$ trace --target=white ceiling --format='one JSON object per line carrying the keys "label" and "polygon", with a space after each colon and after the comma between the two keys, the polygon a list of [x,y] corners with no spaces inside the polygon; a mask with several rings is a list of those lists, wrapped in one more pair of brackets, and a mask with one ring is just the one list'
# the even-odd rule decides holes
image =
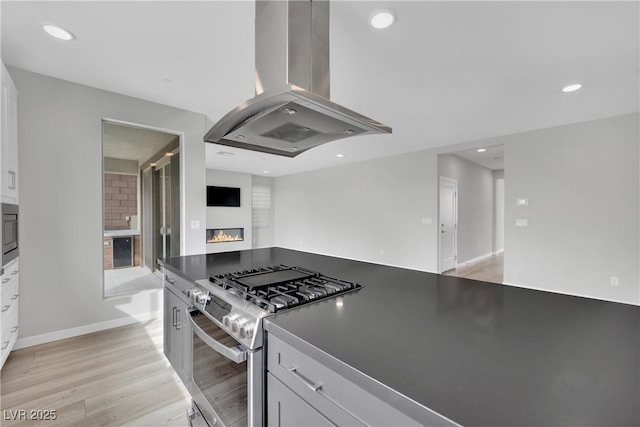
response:
{"label": "white ceiling", "polygon": [[[639,2],[521,2],[344,1],[334,0],[331,5],[331,100],[393,127],[393,134],[349,138],[318,147],[292,159],[207,144],[207,167],[260,174],[267,170],[274,176],[351,162],[639,111]],[[254,37],[254,3],[250,1],[141,1],[78,1],[68,2],[2,1],[2,58],[5,64],[71,81],[201,113],[214,122],[244,100],[253,97]],[[374,10],[391,9],[398,21],[387,30],[374,30],[366,22]],[[75,33],[77,40],[65,43],[49,38],[40,27],[47,22],[63,26]],[[578,81],[584,88],[572,94],[561,93],[562,86]],[[231,152],[234,156],[215,155],[218,151]]]}
{"label": "white ceiling", "polygon": [[483,152],[478,152],[476,148],[451,153],[457,156],[470,161],[486,168],[493,170],[500,170],[504,169],[504,145],[498,145],[496,146],[483,146],[479,148],[486,150]]}
{"label": "white ceiling", "polygon": [[133,160],[137,161],[141,165],[147,161],[165,147],[179,137],[175,135],[145,129],[106,122],[103,125],[103,153],[104,157]]}

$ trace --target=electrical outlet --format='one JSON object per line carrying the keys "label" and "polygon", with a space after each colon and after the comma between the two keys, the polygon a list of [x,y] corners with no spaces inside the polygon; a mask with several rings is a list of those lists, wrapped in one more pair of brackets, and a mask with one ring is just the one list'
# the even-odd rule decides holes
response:
{"label": "electrical outlet", "polygon": [[516,219],[516,226],[519,227],[528,227],[528,220],[526,219]]}
{"label": "electrical outlet", "polygon": [[617,277],[611,277],[610,280],[610,285],[613,286],[619,286],[619,278]]}
{"label": "electrical outlet", "polygon": [[528,206],[528,199],[526,198],[518,198],[517,201],[517,206]]}
{"label": "electrical outlet", "polygon": [[200,221],[196,220],[192,220],[191,223],[191,228],[192,230],[196,230],[200,229]]}

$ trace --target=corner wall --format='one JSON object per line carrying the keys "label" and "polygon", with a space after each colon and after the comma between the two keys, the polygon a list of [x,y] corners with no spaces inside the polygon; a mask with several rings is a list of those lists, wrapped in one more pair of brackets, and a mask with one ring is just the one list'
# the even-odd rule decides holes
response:
{"label": "corner wall", "polygon": [[[162,310],[162,290],[146,291],[129,296],[103,299],[102,160],[102,119],[109,119],[140,124],[184,134],[182,154],[188,167],[183,168],[183,219],[205,221],[205,195],[202,189],[205,182],[205,146],[201,138],[206,130],[204,115],[178,109],[37,74],[10,67],[10,73],[18,88],[19,106],[20,215],[21,301],[19,342],[35,343],[125,323],[147,318]],[[185,230],[182,254],[204,253],[204,230]]]}

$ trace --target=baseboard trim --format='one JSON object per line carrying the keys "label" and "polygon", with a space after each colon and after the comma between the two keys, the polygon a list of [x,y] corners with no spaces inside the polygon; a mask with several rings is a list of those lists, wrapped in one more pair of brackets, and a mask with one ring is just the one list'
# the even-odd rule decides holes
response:
{"label": "baseboard trim", "polygon": [[475,258],[465,261],[457,263],[456,269],[460,268],[464,268],[481,261],[496,255],[496,253],[492,252],[490,252]]}
{"label": "baseboard trim", "polygon": [[16,350],[55,341],[118,327],[140,322],[146,321],[160,317],[163,313],[160,311],[153,311],[110,320],[53,332],[24,338],[18,339],[13,350]]}
{"label": "baseboard trim", "polygon": [[596,297],[583,294],[566,292],[562,292],[555,290],[544,288],[539,287],[527,286],[505,282],[501,284],[505,285],[519,288],[551,293],[568,296],[586,298],[598,301],[610,302],[617,303],[625,304],[633,306],[640,306],[640,302],[636,304],[626,301],[607,298],[600,297]]}

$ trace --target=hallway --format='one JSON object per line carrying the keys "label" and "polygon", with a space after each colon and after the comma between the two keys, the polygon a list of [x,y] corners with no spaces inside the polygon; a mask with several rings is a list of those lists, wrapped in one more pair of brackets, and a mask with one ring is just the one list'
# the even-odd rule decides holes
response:
{"label": "hallway", "polygon": [[457,268],[443,273],[445,275],[489,282],[503,284],[504,260],[504,253],[499,253],[498,255],[492,256],[470,265],[462,265]]}

